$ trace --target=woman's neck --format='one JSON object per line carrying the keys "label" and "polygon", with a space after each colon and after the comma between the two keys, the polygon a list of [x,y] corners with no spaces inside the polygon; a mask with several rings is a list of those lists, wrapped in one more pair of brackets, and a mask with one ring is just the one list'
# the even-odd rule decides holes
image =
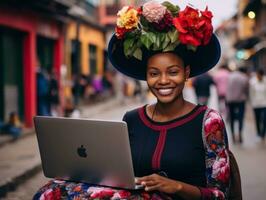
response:
{"label": "woman's neck", "polygon": [[178,117],[186,114],[190,111],[195,107],[195,105],[184,100],[183,96],[181,96],[181,97],[172,102],[168,103],[163,103],[158,101],[154,107],[153,108],[153,112],[152,116],[153,120],[158,121],[168,121],[174,119]]}

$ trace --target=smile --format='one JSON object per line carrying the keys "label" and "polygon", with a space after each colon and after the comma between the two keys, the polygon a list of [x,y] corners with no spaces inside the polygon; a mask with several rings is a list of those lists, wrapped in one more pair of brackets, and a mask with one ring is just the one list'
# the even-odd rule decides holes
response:
{"label": "smile", "polygon": [[166,96],[172,94],[172,93],[174,89],[172,88],[166,88],[164,89],[157,89],[158,93],[163,96]]}

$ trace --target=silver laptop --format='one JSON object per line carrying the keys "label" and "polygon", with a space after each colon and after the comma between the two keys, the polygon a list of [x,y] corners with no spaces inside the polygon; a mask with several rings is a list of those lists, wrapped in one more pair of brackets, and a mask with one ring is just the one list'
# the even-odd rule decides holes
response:
{"label": "silver laptop", "polygon": [[114,187],[129,189],[140,189],[142,186],[135,185],[133,167],[129,142],[127,126],[126,122],[80,119],[61,118],[49,117],[45,117],[35,116],[34,121],[42,163],[43,171],[45,176],[51,178],[60,178],[66,180],[83,182]]}

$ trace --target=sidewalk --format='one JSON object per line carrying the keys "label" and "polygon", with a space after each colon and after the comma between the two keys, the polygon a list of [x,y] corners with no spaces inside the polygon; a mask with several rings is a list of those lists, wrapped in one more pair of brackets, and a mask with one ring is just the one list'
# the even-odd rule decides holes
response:
{"label": "sidewalk", "polygon": [[[5,134],[1,134],[0,137],[0,148],[9,143],[15,142],[11,136]],[[18,140],[19,140],[33,134],[34,132],[34,130],[32,129],[28,129],[30,128],[23,130],[22,134],[19,138]]]}
{"label": "sidewalk", "polygon": [[[14,190],[17,186],[25,181],[41,170],[41,162],[38,149],[36,136],[33,129],[25,131],[22,137],[16,141],[11,142],[12,138],[7,136],[0,139],[0,198],[5,196],[7,192]],[[79,107],[79,109],[81,112],[81,117],[87,118],[92,117],[105,110],[119,105],[117,100],[115,98],[104,102],[94,105]]]}

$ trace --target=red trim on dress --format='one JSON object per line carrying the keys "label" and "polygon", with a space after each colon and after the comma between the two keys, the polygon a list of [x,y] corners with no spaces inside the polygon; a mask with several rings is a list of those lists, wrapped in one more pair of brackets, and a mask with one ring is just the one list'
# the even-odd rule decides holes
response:
{"label": "red trim on dress", "polygon": [[199,107],[196,111],[184,118],[166,125],[158,125],[154,124],[148,120],[146,115],[145,114],[145,106],[143,107],[141,107],[138,111],[140,117],[144,124],[150,128],[157,131],[160,131],[159,138],[153,155],[152,160],[152,168],[155,170],[159,170],[160,168],[160,164],[163,151],[165,144],[167,130],[184,124],[192,120],[193,119],[202,112],[206,110],[207,108],[207,106],[203,106]]}
{"label": "red trim on dress", "polygon": [[160,133],[157,145],[155,151],[153,155],[152,162],[152,167],[155,171],[156,170],[160,169],[160,164],[161,158],[165,143],[166,138],[167,130],[163,129],[165,130],[160,131]]}
{"label": "red trim on dress", "polygon": [[201,106],[194,112],[185,118],[179,120],[166,125],[158,125],[153,123],[148,120],[146,115],[145,114],[145,106],[140,108],[139,108],[138,112],[141,119],[145,125],[154,130],[159,131],[165,130],[177,127],[178,126],[182,125],[192,120],[193,119],[202,112],[206,110],[207,108],[207,106]]}

